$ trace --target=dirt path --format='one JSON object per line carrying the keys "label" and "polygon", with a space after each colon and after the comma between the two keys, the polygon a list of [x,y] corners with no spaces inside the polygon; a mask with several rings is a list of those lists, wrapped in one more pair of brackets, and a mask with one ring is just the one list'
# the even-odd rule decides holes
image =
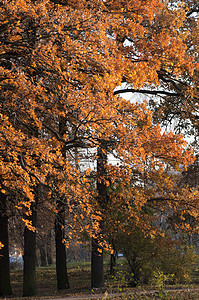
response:
{"label": "dirt path", "polygon": [[[132,295],[134,297],[137,295],[143,295],[145,294],[149,296],[150,295],[157,293],[159,293],[159,291],[154,289],[155,290],[140,291],[142,290],[132,291],[132,290],[119,293],[108,293],[108,292],[97,294],[77,295],[72,296],[72,295],[64,297],[59,298],[55,298],[43,299],[46,300],[77,300],[77,299],[81,300],[96,299],[94,300],[101,299],[123,299],[119,297],[125,296],[130,296]],[[184,288],[180,289],[164,289],[164,291],[165,293],[170,292],[171,294],[176,293],[185,293],[186,295],[194,293],[197,294],[198,298],[190,298],[191,299],[199,299],[199,288]],[[137,299],[136,298],[132,298],[135,299]],[[188,299],[190,299],[189,298],[185,298]]]}

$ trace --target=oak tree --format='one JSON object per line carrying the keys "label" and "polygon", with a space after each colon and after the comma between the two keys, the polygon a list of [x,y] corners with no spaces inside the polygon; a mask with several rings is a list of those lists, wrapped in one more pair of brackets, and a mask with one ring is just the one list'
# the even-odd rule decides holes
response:
{"label": "oak tree", "polygon": [[[49,191],[48,198],[52,208],[58,215],[66,210],[70,213],[71,226],[78,232],[86,231],[93,238],[99,239],[102,216],[105,209],[98,200],[101,196],[99,181],[105,187],[109,181],[104,174],[98,174],[98,186],[96,194],[90,188],[90,170],[79,171],[73,158],[78,153],[76,159],[81,161],[89,159],[95,160],[102,141],[106,141],[105,155],[112,154],[124,164],[126,172],[122,169],[112,169],[109,175],[113,184],[120,176],[129,182],[132,167],[142,173],[148,155],[150,166],[154,169],[153,176],[157,178],[158,189],[163,191],[163,185],[171,183],[164,175],[164,169],[167,164],[177,169],[180,163],[188,164],[192,160],[190,152],[183,149],[184,141],[180,135],[162,134],[160,127],[152,124],[152,115],[146,104],[131,103],[116,95],[129,91],[147,94],[179,97],[178,92],[171,90],[175,87],[176,79],[171,82],[169,69],[173,70],[172,76],[181,76],[185,73],[193,77],[195,65],[193,52],[187,50],[186,42],[190,34],[184,35],[181,28],[187,15],[183,7],[175,10],[170,4],[159,0],[149,1],[58,1],[3,0],[0,6],[0,42],[1,52],[0,57],[1,157],[1,189],[8,194],[17,189],[22,196],[18,207],[25,206],[30,211],[36,200],[34,191],[38,184],[46,187]],[[136,204],[139,209],[146,201],[143,194],[136,189],[133,193],[138,193]],[[160,81],[169,86],[170,91],[150,88],[160,86]],[[114,90],[123,83],[128,83],[128,90]],[[26,223],[30,229],[34,230],[34,224],[27,218]],[[77,149],[85,150],[80,153]]]}

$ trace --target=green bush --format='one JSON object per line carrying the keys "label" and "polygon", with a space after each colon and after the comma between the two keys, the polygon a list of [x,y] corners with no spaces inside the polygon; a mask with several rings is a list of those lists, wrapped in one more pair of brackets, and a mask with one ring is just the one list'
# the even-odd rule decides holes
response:
{"label": "green bush", "polygon": [[122,251],[128,262],[131,270],[129,271],[133,274],[131,280],[133,286],[140,284],[151,284],[157,286],[163,286],[164,284],[187,283],[191,282],[191,276],[194,268],[196,267],[197,255],[192,246],[187,246],[182,243],[174,241],[169,237],[158,236],[154,238],[150,236],[145,236],[141,231],[137,230],[138,231],[133,231],[131,236],[125,236],[125,234],[118,239],[119,250]]}

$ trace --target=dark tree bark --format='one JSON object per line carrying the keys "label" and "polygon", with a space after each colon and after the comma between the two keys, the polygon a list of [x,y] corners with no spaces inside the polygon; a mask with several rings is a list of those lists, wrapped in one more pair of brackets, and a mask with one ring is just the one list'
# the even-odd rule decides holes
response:
{"label": "dark tree bark", "polygon": [[[104,286],[104,278],[103,257],[103,249],[98,238],[94,239],[92,239],[92,244],[91,265],[91,286],[95,288],[99,288]],[[101,145],[102,146],[98,148],[97,158],[97,184],[98,198],[98,202],[102,210],[106,209],[107,203],[107,188],[104,180],[106,176],[106,170],[105,166],[107,162],[107,157],[106,150],[105,152],[106,147]],[[103,220],[101,223],[101,231],[103,231]]]}
{"label": "dark tree bark", "polygon": [[12,291],[10,281],[10,272],[9,257],[9,253],[8,232],[8,219],[7,210],[6,199],[6,195],[0,192],[0,241],[4,246],[0,251],[0,296],[5,296],[12,295]]}
{"label": "dark tree bark", "polygon": [[99,245],[99,241],[96,239],[92,239],[92,245],[91,264],[91,284],[92,288],[99,288],[104,286],[104,275],[103,256],[103,248]]}
{"label": "dark tree bark", "polygon": [[[58,211],[55,221],[55,232],[56,254],[56,268],[57,284],[57,288],[58,290],[67,289],[70,287],[68,278],[66,260],[66,248],[63,242],[64,236],[65,213],[65,209],[64,205],[61,201],[57,201],[57,205]],[[66,133],[66,124],[67,118],[65,117],[60,117],[59,124],[59,135],[62,136]],[[61,150],[63,158],[66,158],[66,145],[64,144]]]}
{"label": "dark tree bark", "polygon": [[[36,295],[36,231],[32,231],[25,227],[24,232],[24,257],[23,255],[24,260],[23,279],[23,296],[32,296]],[[27,217],[26,215],[26,218],[31,221],[33,226],[36,227],[36,203],[32,203],[31,206],[32,215]]]}
{"label": "dark tree bark", "polygon": [[57,216],[55,222],[55,232],[56,252],[56,268],[57,282],[57,286],[58,290],[67,289],[69,288],[69,284],[67,271],[66,258],[66,249],[64,243],[62,242],[64,238],[64,229],[65,215],[64,210],[60,208],[57,214]]}

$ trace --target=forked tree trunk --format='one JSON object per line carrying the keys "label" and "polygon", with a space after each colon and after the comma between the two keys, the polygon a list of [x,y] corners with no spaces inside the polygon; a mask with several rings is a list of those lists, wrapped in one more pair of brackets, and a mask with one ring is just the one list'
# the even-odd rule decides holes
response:
{"label": "forked tree trunk", "polygon": [[8,233],[8,220],[6,202],[6,195],[0,192],[0,241],[4,246],[0,251],[0,297],[5,296],[12,295],[12,291],[10,281],[10,275],[9,254]]}
{"label": "forked tree trunk", "polygon": [[[36,231],[32,231],[25,227],[24,232],[24,257],[23,255],[24,260],[23,279],[23,295],[24,297],[37,295],[36,294]],[[36,203],[32,203],[31,206],[32,215],[26,218],[31,221],[33,226],[36,227]]]}
{"label": "forked tree trunk", "polygon": [[69,284],[67,271],[66,258],[66,248],[63,242],[64,236],[64,219],[65,221],[64,214],[64,210],[60,209],[60,205],[59,204],[59,209],[55,222],[55,232],[56,252],[56,270],[57,282],[57,286],[58,290],[67,289],[69,288]]}
{"label": "forked tree trunk", "polygon": [[[92,239],[92,244],[91,265],[91,286],[95,288],[99,288],[104,286],[104,278],[103,257],[103,249],[101,245],[100,247],[99,240],[96,236],[96,239]],[[105,183],[104,180],[106,176],[106,169],[105,167],[107,163],[107,155],[105,149],[106,148],[102,146],[98,148],[97,159],[97,184],[98,198],[98,202],[103,211],[106,208],[107,204],[107,188]],[[103,233],[103,221],[102,219],[101,226],[101,230]]]}

